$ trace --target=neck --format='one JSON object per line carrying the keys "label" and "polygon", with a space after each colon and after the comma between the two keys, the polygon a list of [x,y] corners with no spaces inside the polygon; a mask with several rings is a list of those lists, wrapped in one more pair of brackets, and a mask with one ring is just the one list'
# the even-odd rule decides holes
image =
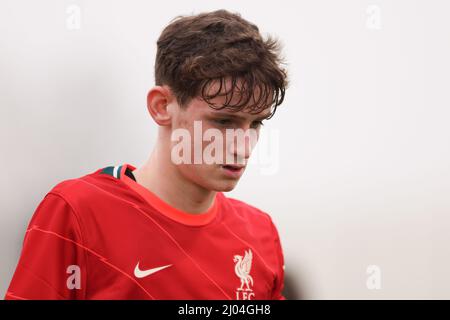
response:
{"label": "neck", "polygon": [[165,202],[177,209],[192,214],[198,214],[206,212],[213,204],[216,192],[201,187],[188,180],[180,174],[176,167],[172,162],[169,154],[163,152],[164,149],[158,143],[152,152],[149,158],[143,166],[133,171],[135,177],[137,182],[149,190]]}

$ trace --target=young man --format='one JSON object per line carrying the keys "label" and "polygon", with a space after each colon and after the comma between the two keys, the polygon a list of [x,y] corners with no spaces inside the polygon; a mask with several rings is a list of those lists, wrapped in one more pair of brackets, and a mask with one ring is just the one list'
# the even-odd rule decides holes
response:
{"label": "young man", "polygon": [[[148,112],[159,127],[157,143],[146,163],[138,169],[130,164],[105,167],[79,178],[62,181],[49,191],[34,213],[25,236],[21,256],[5,298],[12,299],[283,299],[284,264],[281,244],[277,230],[268,214],[243,202],[226,197],[223,193],[233,189],[244,171],[253,146],[249,137],[226,139],[228,130],[252,132],[258,137],[262,119],[270,118],[283,100],[288,81],[286,71],[280,67],[279,46],[273,39],[263,40],[256,26],[225,9],[193,16],[179,17],[164,29],[159,39],[155,68],[155,86],[147,93]],[[210,146],[204,136],[208,131],[218,147],[211,153],[205,152]],[[205,161],[201,155],[220,155],[228,161]],[[178,134],[195,138],[190,140],[173,139]]]}

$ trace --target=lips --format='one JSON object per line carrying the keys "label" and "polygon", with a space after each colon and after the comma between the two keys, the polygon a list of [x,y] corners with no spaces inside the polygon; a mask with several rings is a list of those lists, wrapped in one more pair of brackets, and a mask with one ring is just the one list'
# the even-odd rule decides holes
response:
{"label": "lips", "polygon": [[240,165],[222,165],[223,168],[229,170],[238,172],[246,166]]}
{"label": "lips", "polygon": [[245,169],[245,166],[243,165],[222,165],[221,168],[226,176],[233,179],[239,179],[240,177],[243,173]]}

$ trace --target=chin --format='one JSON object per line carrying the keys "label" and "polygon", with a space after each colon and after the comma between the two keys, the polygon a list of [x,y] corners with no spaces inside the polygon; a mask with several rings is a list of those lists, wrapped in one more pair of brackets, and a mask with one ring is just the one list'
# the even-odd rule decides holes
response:
{"label": "chin", "polygon": [[228,186],[216,189],[215,191],[220,192],[228,192],[232,191],[235,187],[235,185],[231,186]]}
{"label": "chin", "polygon": [[224,181],[226,182],[222,182],[215,184],[213,188],[210,188],[213,190],[219,192],[227,192],[231,191],[236,187],[237,183],[237,181]]}
{"label": "chin", "polygon": [[236,186],[239,180],[240,179],[227,179],[220,177],[215,177],[214,173],[208,173],[206,174],[202,173],[188,172],[185,176],[193,183],[207,190],[219,192],[228,192],[233,190]]}

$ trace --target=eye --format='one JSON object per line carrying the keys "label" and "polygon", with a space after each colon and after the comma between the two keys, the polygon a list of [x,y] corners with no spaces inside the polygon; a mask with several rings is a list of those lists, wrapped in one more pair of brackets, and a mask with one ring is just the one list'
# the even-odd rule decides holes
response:
{"label": "eye", "polygon": [[224,126],[229,125],[233,122],[232,121],[231,119],[214,119],[213,121],[218,124]]}
{"label": "eye", "polygon": [[262,120],[258,120],[260,121],[254,121],[252,125],[253,128],[258,128],[264,125]]}

